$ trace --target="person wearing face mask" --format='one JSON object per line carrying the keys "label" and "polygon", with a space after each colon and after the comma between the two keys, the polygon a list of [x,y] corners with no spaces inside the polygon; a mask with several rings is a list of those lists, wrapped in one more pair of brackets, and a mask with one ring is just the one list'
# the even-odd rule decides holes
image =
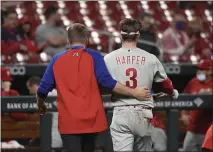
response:
{"label": "person wearing face mask", "polygon": [[[183,147],[183,151],[197,151],[201,148],[204,138],[204,136],[207,130],[212,123],[212,109],[207,109],[203,110],[193,110],[188,113],[186,112],[188,111],[183,111],[181,114],[181,119],[187,126],[187,132],[184,140]],[[212,94],[212,61],[210,60],[203,60],[197,65],[198,69],[196,77],[191,80],[188,84],[184,90],[184,93],[193,94]]]}
{"label": "person wearing face mask", "polygon": [[44,15],[46,19],[46,23],[44,24],[39,25],[36,30],[35,37],[36,35],[36,41],[37,45],[40,49],[40,51],[44,52],[51,56],[53,56],[60,52],[66,48],[67,40],[67,34],[65,28],[63,28],[61,20],[60,15],[57,8],[55,7],[50,7],[45,10]]}
{"label": "person wearing face mask", "polygon": [[144,12],[141,14],[140,21],[141,25],[140,36],[139,40],[137,44],[137,47],[150,53],[156,55],[154,56],[158,57],[160,56],[160,52],[156,44],[157,39],[156,34],[153,27],[154,21],[153,16],[151,14]]}
{"label": "person wearing face mask", "polygon": [[192,52],[192,47],[196,40],[196,38],[194,35],[190,40],[187,34],[184,30],[186,25],[185,18],[182,14],[175,14],[173,20],[171,27],[170,27],[164,31],[162,38],[162,39],[159,40],[159,45],[165,57],[173,55],[180,56],[186,53],[186,52],[188,53]]}

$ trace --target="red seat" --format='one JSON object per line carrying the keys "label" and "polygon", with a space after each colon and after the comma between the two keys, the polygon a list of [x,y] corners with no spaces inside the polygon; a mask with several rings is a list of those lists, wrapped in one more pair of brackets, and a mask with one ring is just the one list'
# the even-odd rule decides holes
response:
{"label": "red seat", "polygon": [[177,2],[175,1],[168,1],[164,2],[167,4],[169,10],[170,9],[173,10],[171,9],[176,9],[177,7]]}
{"label": "red seat", "polygon": [[58,9],[58,3],[55,1],[42,1],[43,3],[43,8],[45,9],[49,7],[57,7]]}
{"label": "red seat", "polygon": [[151,9],[155,9],[159,6],[159,2],[157,1],[148,1],[148,5],[150,8]]}
{"label": "red seat", "polygon": [[133,18],[139,18],[141,13],[143,10],[142,6],[140,2],[141,1],[126,1],[126,3],[130,11],[131,12],[133,12],[131,14]]}
{"label": "red seat", "polygon": [[87,9],[92,10],[99,10],[99,6],[97,1],[86,1],[87,7]]}
{"label": "red seat", "polygon": [[100,37],[101,43],[99,44],[102,44],[104,47],[104,51],[102,52],[108,53],[109,49],[108,51],[109,43],[109,37],[105,35],[100,35]]}
{"label": "red seat", "polygon": [[101,17],[99,17],[94,20],[93,21],[94,23],[93,28],[96,29],[102,30],[106,30],[105,22],[103,21]]}
{"label": "red seat", "polygon": [[64,2],[65,4],[66,9],[70,12],[76,12],[74,11],[79,12],[80,8],[80,5],[78,1],[66,1]]}
{"label": "red seat", "polygon": [[37,12],[36,11],[37,7],[35,2],[30,2],[27,1],[23,2],[20,6],[20,8],[24,10],[23,15],[34,16]]}

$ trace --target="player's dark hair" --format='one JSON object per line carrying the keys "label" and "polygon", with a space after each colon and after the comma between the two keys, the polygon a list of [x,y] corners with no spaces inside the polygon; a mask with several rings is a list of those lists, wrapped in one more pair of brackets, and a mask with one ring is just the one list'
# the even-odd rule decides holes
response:
{"label": "player's dark hair", "polygon": [[39,85],[41,80],[40,77],[34,76],[30,77],[27,81],[27,82],[30,86],[35,85]]}
{"label": "player's dark hair", "polygon": [[51,15],[52,15],[57,13],[58,9],[57,7],[51,6],[53,7],[49,7],[45,10],[44,15],[47,20]]}
{"label": "player's dark hair", "polygon": [[[137,40],[139,36],[139,32],[141,27],[141,23],[138,20],[130,18],[127,18],[123,20],[119,23],[119,27],[118,27],[121,33],[121,34],[123,41],[135,41]],[[133,33],[135,34],[132,34]]]}
{"label": "player's dark hair", "polygon": [[77,23],[75,23],[71,25],[68,29],[68,39],[70,43],[76,42],[85,43],[87,42],[88,36],[88,29],[83,24]]}

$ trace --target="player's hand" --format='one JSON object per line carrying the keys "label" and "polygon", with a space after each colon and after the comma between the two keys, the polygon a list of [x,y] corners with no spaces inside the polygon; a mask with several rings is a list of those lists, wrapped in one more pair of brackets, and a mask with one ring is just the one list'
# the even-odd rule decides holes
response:
{"label": "player's hand", "polygon": [[42,115],[46,114],[47,110],[47,108],[45,104],[46,103],[37,103],[38,108],[38,112],[41,116]]}
{"label": "player's hand", "polygon": [[171,96],[173,100],[174,98],[174,100],[178,98],[179,94],[177,90],[175,89],[173,91],[173,95]]}
{"label": "player's hand", "polygon": [[154,94],[152,96],[154,100],[155,101],[160,100],[160,99],[165,97],[169,97],[169,95],[165,93],[161,92],[160,93]]}
{"label": "player's hand", "polygon": [[182,115],[180,120],[185,124],[183,125],[188,125],[189,123],[189,115],[185,115],[187,114],[183,115]]}
{"label": "player's hand", "polygon": [[138,88],[134,89],[134,97],[139,100],[142,101],[147,101],[151,100],[151,98],[150,91],[148,87],[143,87],[145,88]]}

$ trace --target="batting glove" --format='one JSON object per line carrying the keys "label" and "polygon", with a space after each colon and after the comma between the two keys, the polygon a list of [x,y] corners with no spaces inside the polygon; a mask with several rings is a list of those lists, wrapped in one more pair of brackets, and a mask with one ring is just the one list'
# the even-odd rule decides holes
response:
{"label": "batting glove", "polygon": [[174,100],[178,98],[179,94],[177,90],[175,89],[173,91],[173,95],[171,96],[173,100],[174,98]]}

